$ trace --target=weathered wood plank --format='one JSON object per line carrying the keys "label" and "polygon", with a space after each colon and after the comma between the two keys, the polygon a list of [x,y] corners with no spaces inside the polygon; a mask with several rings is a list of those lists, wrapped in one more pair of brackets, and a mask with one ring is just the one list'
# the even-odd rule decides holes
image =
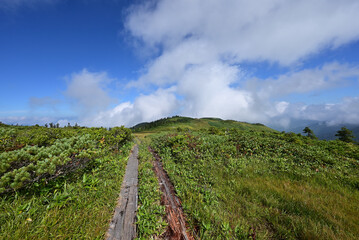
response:
{"label": "weathered wood plank", "polygon": [[135,220],[137,207],[138,195],[138,191],[137,187],[138,183],[138,145],[135,145],[130,156],[127,164],[126,171],[122,185],[120,194],[113,218],[110,224],[110,226],[106,235],[106,240],[133,240],[136,236],[136,227]]}
{"label": "weathered wood plank", "polygon": [[186,220],[182,208],[180,200],[176,195],[173,185],[170,180],[166,172],[163,168],[160,158],[151,148],[149,148],[156,160],[153,162],[154,170],[159,182],[160,188],[163,194],[162,197],[162,202],[165,206],[166,210],[166,215],[169,226],[167,237],[173,240],[193,240],[194,238],[188,230],[186,226]]}

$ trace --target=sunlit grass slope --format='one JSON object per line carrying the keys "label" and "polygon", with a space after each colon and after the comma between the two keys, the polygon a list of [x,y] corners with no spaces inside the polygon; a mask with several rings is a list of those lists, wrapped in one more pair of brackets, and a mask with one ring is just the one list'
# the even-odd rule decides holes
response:
{"label": "sunlit grass slope", "polygon": [[244,130],[270,131],[276,131],[267,127],[262,124],[258,123],[253,124],[244,122],[240,122],[232,120],[224,120],[217,118],[192,118],[188,117],[174,116],[175,117],[159,119],[157,121],[141,123],[132,127],[132,132],[150,132],[150,133],[162,131],[181,130],[192,130],[207,129],[212,127],[219,128],[232,128]]}
{"label": "sunlit grass slope", "polygon": [[224,130],[178,131],[163,132],[152,136],[152,146],[159,154],[181,200],[191,226],[196,235],[203,239],[254,239],[285,239],[357,239],[359,232],[359,145],[337,141],[320,141],[290,133],[282,133],[267,131],[245,131],[236,129],[228,130]]}

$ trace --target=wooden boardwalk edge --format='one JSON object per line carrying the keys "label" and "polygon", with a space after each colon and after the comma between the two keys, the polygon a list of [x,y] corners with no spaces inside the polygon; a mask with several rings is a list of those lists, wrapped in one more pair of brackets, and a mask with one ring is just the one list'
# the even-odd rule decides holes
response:
{"label": "wooden boardwalk edge", "polygon": [[106,237],[107,240],[133,240],[136,236],[136,226],[135,222],[138,198],[138,145],[136,144],[132,150],[127,164],[126,171],[122,185],[120,194],[115,211],[113,218],[110,223],[110,225]]}

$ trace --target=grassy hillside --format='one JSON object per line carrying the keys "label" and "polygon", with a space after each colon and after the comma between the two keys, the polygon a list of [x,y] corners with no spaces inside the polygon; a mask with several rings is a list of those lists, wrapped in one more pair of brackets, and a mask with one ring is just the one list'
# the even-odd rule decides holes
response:
{"label": "grassy hillside", "polygon": [[[148,149],[149,145],[158,153],[180,199],[194,236],[199,239],[357,239],[359,232],[359,145],[337,141],[316,140],[292,133],[281,133],[263,125],[211,118],[196,119],[177,116],[137,125],[133,129],[140,140],[139,165],[139,203],[137,215],[137,232],[140,239],[153,239],[165,232],[167,224],[164,220],[165,211],[161,203],[158,182],[152,169],[152,156]],[[124,127],[109,130],[102,128],[67,128],[21,127],[1,125],[0,133],[0,239],[102,239],[108,226],[125,171],[126,159],[131,147],[132,133]]]}
{"label": "grassy hillside", "polygon": [[159,120],[147,123],[148,122],[138,124],[131,128],[133,132],[153,132],[168,131],[180,129],[184,130],[187,129],[192,130],[207,129],[211,127],[220,128],[224,128],[228,129],[233,128],[243,130],[269,131],[276,131],[259,123],[252,124],[250,123],[234,121],[235,120],[224,120],[217,118],[202,118],[198,119],[189,117],[173,116],[175,117],[167,118],[159,119]]}
{"label": "grassy hillside", "polygon": [[[357,207],[359,203],[359,145],[342,142],[337,140],[331,141],[315,140],[292,133],[281,133],[259,124],[253,124],[210,118],[195,119],[182,117],[173,117],[139,125],[134,127],[136,134],[147,133],[148,144],[162,157],[163,165],[169,176],[182,203],[193,232],[200,239],[355,239],[359,234],[359,211]],[[188,128],[192,131],[183,131]]]}

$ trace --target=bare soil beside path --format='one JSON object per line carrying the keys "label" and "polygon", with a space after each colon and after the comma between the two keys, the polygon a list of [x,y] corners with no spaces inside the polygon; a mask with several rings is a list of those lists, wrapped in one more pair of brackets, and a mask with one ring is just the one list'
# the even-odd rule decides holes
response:
{"label": "bare soil beside path", "polygon": [[121,191],[112,221],[110,222],[110,226],[106,235],[106,240],[128,240],[136,238],[136,224],[135,222],[137,206],[138,196],[138,145],[136,144],[133,148],[131,153],[127,164],[126,171],[122,185]]}

